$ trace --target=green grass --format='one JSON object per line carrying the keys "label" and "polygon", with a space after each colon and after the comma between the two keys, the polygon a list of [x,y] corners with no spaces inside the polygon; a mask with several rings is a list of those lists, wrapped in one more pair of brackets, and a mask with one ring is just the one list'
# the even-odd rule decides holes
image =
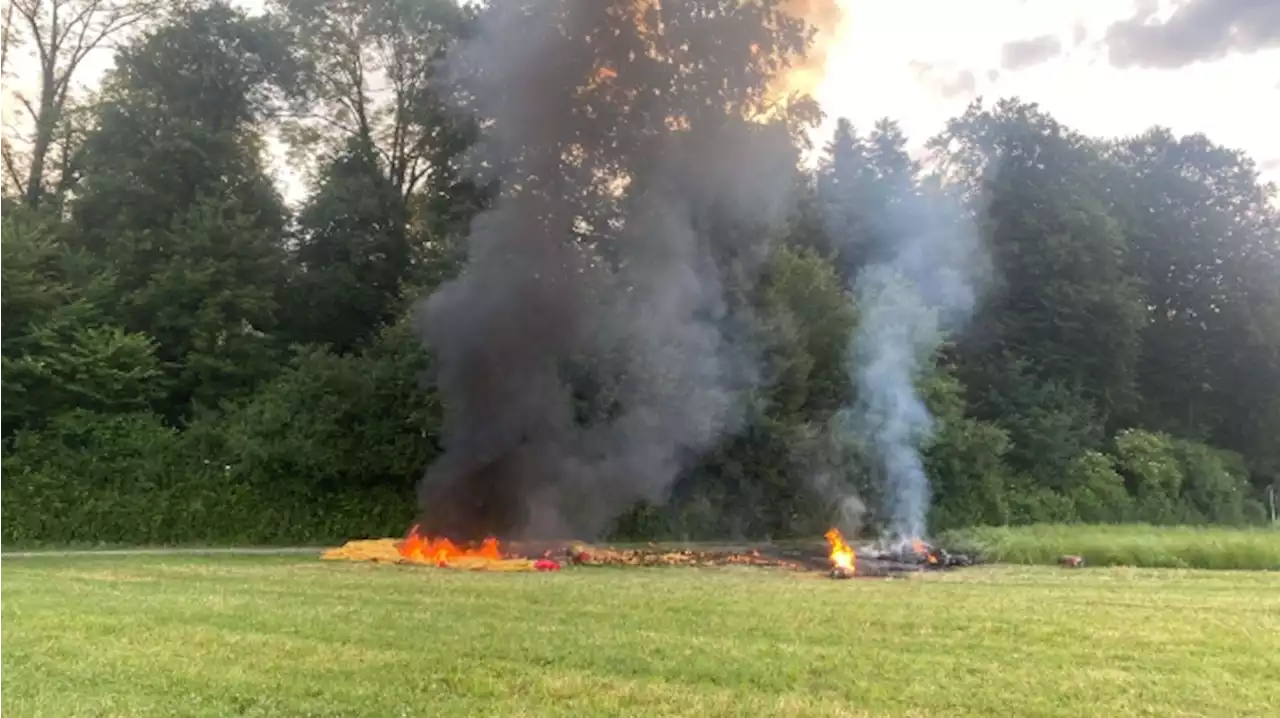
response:
{"label": "green grass", "polygon": [[1280,530],[1182,527],[1158,527],[1146,525],[1039,525],[1023,527],[991,527],[970,529],[949,534],[943,538],[944,545],[976,549],[991,561],[1020,564],[1055,565],[1062,555],[1080,555],[1089,564],[1099,566],[1133,566],[1137,567],[1257,570],[1280,570]]}
{"label": "green grass", "polygon": [[844,581],[751,569],[575,569],[553,574],[467,574],[419,568],[321,562],[299,557],[141,557],[7,559],[3,564],[3,714],[16,717],[137,716],[725,716],[1280,715],[1280,575],[1264,573],[982,567],[910,580]]}

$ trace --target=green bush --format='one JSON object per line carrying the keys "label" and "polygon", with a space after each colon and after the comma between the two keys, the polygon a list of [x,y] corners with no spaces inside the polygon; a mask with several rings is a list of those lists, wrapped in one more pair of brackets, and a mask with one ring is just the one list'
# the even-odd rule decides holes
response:
{"label": "green bush", "polygon": [[1115,469],[1115,459],[1098,451],[1086,451],[1073,459],[1067,466],[1063,482],[1069,495],[1073,497],[1077,518],[1086,523],[1124,522],[1131,519],[1134,511],[1132,498],[1126,491],[1124,479]]}
{"label": "green bush", "polygon": [[240,480],[256,487],[278,487],[293,492],[323,495],[352,491],[385,489],[411,497],[422,473],[436,455],[440,408],[437,396],[420,385],[419,376],[427,367],[427,356],[406,326],[398,325],[385,332],[374,346],[357,355],[340,356],[321,349],[305,349],[285,371],[246,400],[237,403],[204,422],[222,443],[216,448]]}
{"label": "green bush", "polygon": [[1072,498],[1045,487],[1031,486],[1010,492],[1010,499],[1012,523],[1019,525],[1045,523],[1071,522],[1078,518],[1077,508]]}
{"label": "green bush", "polygon": [[194,495],[184,489],[206,485],[179,461],[181,435],[148,414],[101,415],[79,409],[55,418],[44,430],[23,432],[14,437],[13,448],[3,459],[4,503],[3,533],[5,542],[67,541],[160,542],[181,531],[185,516],[171,505],[175,494],[185,495],[194,505],[201,505],[204,492]]}
{"label": "green bush", "polygon": [[106,416],[78,410],[58,417],[43,431],[20,433],[3,458],[2,538],[6,545],[86,544],[166,545],[189,544],[285,544],[338,542],[352,536],[393,535],[402,532],[413,516],[413,496],[378,488],[322,494],[250,484],[235,474],[234,467],[208,451],[207,429],[196,428],[181,434],[148,413]]}
{"label": "green bush", "polygon": [[1184,470],[1183,495],[1188,508],[1202,521],[1219,524],[1239,524],[1248,521],[1247,501],[1250,488],[1243,458],[1236,454],[1215,449],[1199,443],[1181,441],[1175,443],[1175,449]]}
{"label": "green bush", "polygon": [[1172,524],[1180,522],[1186,515],[1178,500],[1184,478],[1184,472],[1175,450],[1173,439],[1165,434],[1136,429],[1119,432],[1114,441],[1119,472],[1125,477],[1128,490],[1136,499],[1138,516],[1144,521],[1159,524]]}
{"label": "green bush", "polygon": [[951,375],[939,373],[926,383],[926,399],[937,420],[934,435],[925,452],[925,469],[933,484],[934,501],[929,521],[934,532],[964,526],[1008,523],[1013,517],[1009,494],[1012,481],[1005,457],[1011,445],[1008,433],[994,424],[966,416],[961,384]]}

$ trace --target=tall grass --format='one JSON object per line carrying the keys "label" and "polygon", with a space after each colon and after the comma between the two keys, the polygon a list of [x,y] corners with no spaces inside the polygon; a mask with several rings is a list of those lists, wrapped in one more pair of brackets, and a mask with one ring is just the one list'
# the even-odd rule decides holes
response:
{"label": "tall grass", "polygon": [[1038,525],[1022,527],[981,527],[950,532],[942,537],[941,544],[958,549],[977,551],[990,561],[1021,564],[1055,564],[1063,555],[1077,555],[1084,558],[1086,565],[1251,570],[1280,570],[1280,531],[1273,529],[1245,529],[1206,527],[1164,527],[1136,524],[1123,525]]}

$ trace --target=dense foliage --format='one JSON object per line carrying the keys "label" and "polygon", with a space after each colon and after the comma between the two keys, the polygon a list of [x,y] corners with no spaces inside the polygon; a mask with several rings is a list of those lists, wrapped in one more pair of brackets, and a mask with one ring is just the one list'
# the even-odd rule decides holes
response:
{"label": "dense foliage", "polygon": [[[90,119],[67,154],[73,170],[5,190],[3,219],[3,540],[17,542],[305,542],[398,532],[414,517],[415,485],[441,447],[442,406],[430,379],[431,355],[411,331],[413,304],[464,266],[467,223],[495,194],[461,167],[482,123],[439,95],[436,59],[473,28],[476,12],[446,0],[400,3],[277,0],[269,17],[253,18],[218,2],[190,3],[122,44],[110,77],[81,113]],[[787,536],[821,531],[859,498],[874,529],[882,488],[857,442],[832,447],[827,427],[852,400],[848,343],[860,317],[850,287],[879,228],[873,207],[887,185],[963,196],[991,261],[973,321],[949,338],[918,383],[938,423],[924,450],[933,488],[932,529],[1041,522],[1262,523],[1268,491],[1280,484],[1280,212],[1251,158],[1198,135],[1179,137],[1161,128],[1120,140],[1083,137],[1028,102],[974,103],[929,142],[929,163],[915,162],[897,125],[887,120],[862,133],[843,121],[813,168],[796,168],[791,217],[753,278],[731,287],[732,300],[750,312],[761,378],[741,426],[688,464],[667,496],[619,516],[614,533],[631,537]],[[302,207],[288,208],[269,174],[265,148],[271,133],[289,140],[312,180]],[[796,101],[781,122],[800,145],[813,107]],[[583,411],[603,410],[600,396],[585,396]]]}

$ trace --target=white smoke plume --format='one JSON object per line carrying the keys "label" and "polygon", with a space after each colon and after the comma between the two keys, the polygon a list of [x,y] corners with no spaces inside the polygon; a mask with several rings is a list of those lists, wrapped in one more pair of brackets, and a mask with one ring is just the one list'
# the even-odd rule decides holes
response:
{"label": "white smoke plume", "polygon": [[845,440],[860,446],[882,491],[889,539],[908,540],[925,536],[931,491],[921,451],[933,435],[935,424],[918,386],[932,370],[935,354],[948,332],[960,329],[972,314],[989,265],[970,214],[936,182],[920,180],[920,169],[897,148],[900,172],[868,171],[867,157],[886,158],[885,149],[892,146],[882,125],[866,144],[855,182],[826,182],[823,187],[829,212],[828,230],[858,265],[851,284],[860,318],[848,348],[848,372],[856,387],[857,400],[832,423]]}

